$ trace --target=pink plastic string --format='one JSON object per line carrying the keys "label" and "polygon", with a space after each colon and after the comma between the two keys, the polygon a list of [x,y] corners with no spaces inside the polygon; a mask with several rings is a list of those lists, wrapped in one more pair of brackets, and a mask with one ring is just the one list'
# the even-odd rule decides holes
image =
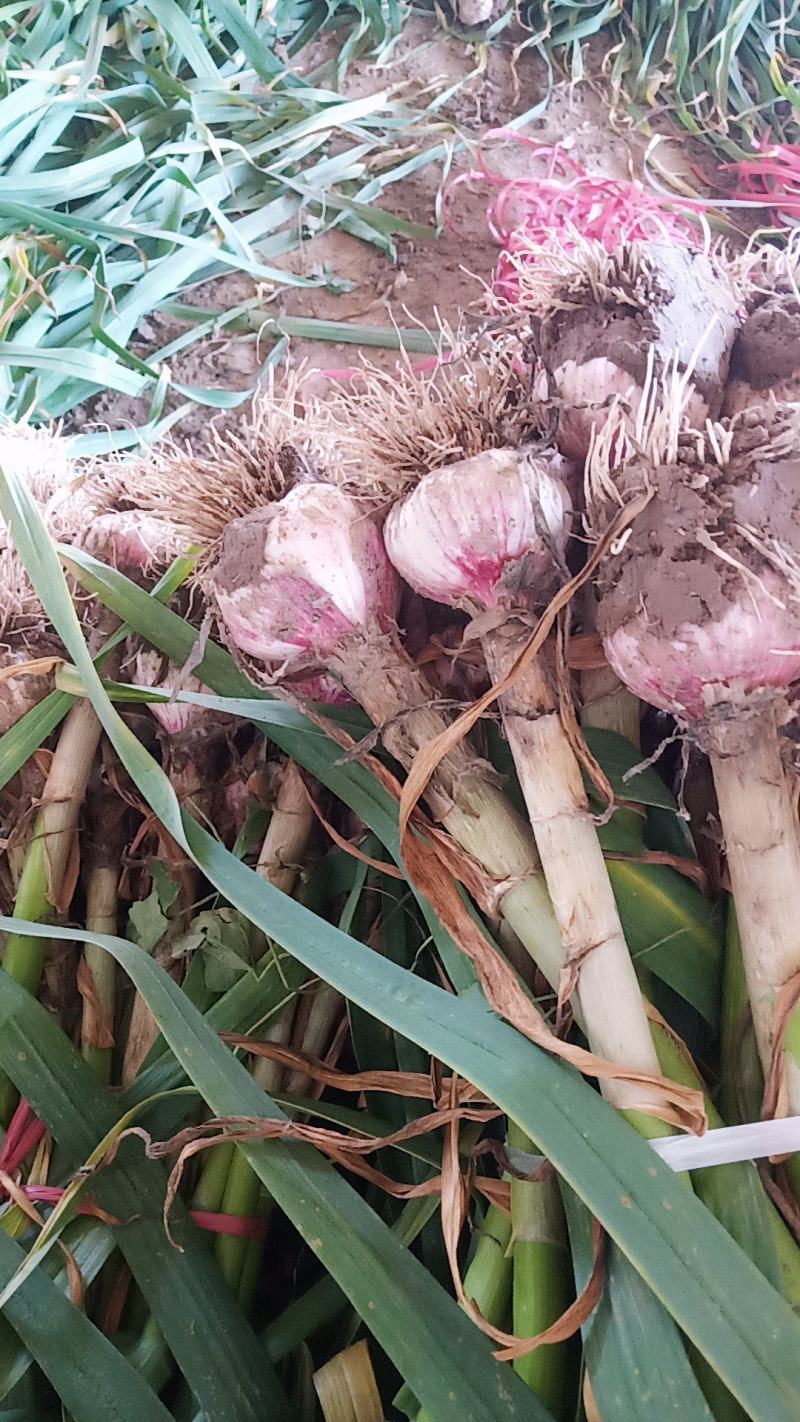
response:
{"label": "pink plastic string", "polygon": [[754,206],[768,208],[775,226],[792,226],[800,217],[800,144],[770,144],[761,146],[755,145],[754,157],[725,164],[722,170],[734,174],[741,182],[731,195],[733,201],[750,203]]}
{"label": "pink plastic string", "polygon": [[[38,1145],[45,1133],[45,1125],[35,1116],[28,1102],[21,1099],[14,1113],[0,1151],[0,1169],[10,1176],[18,1169],[27,1154]],[[191,1210],[191,1216],[198,1227],[213,1233],[248,1239],[264,1239],[267,1232],[267,1222],[263,1217],[233,1215],[216,1212]],[[65,1192],[62,1187],[43,1185],[20,1185],[22,1192],[34,1202],[57,1204]],[[78,1206],[78,1214],[93,1214],[92,1205],[88,1203]],[[0,1186],[0,1199],[6,1193]]]}
{"label": "pink plastic string", "polygon": [[[264,1217],[231,1215],[217,1212],[190,1210],[191,1217],[199,1228],[215,1233],[249,1239],[262,1239],[266,1237],[268,1222]],[[36,1203],[57,1204],[65,1193],[64,1188],[44,1185],[25,1185],[20,1187],[25,1196]],[[87,1202],[77,1206],[77,1214],[92,1215],[93,1206]]]}
{"label": "pink plastic string", "polygon": [[8,1174],[13,1174],[27,1154],[38,1145],[45,1133],[45,1125],[35,1116],[28,1102],[21,1099],[10,1122],[0,1153],[0,1168]]}
{"label": "pink plastic string", "polygon": [[[697,245],[697,231],[687,216],[669,206],[671,201],[640,182],[590,175],[561,145],[546,145],[506,127],[489,130],[478,145],[475,168],[453,179],[446,192],[445,221],[455,231],[452,196],[459,187],[495,189],[486,209],[489,231],[502,250],[494,273],[493,288],[497,297],[512,302],[519,298],[519,279],[515,262],[535,259],[529,247],[556,243],[568,252],[576,235],[599,243],[607,250],[613,250],[622,240],[667,238],[686,246]],[[528,171],[519,178],[510,178],[492,169],[487,148],[498,140],[528,151]]]}

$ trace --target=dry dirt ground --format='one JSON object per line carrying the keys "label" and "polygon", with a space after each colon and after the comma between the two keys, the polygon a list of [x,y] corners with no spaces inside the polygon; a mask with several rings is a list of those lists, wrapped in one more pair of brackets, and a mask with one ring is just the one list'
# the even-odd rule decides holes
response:
{"label": "dry dirt ground", "polygon": [[[484,283],[490,279],[498,251],[487,224],[488,187],[461,183],[453,191],[448,205],[450,220],[432,240],[397,239],[397,259],[394,263],[373,246],[338,229],[306,241],[282,261],[285,268],[305,275],[326,268],[353,285],[342,294],[321,288],[264,293],[264,313],[318,318],[365,325],[437,328],[479,318],[484,308]],[[447,181],[442,160],[430,163],[383,190],[380,205],[412,222],[436,226],[437,200],[455,176],[474,168],[476,143],[488,131],[537,106],[547,94],[547,70],[532,50],[518,50],[522,34],[505,33],[484,49],[484,64],[476,70],[476,49],[442,30],[433,17],[411,18],[388,64],[379,68],[365,60],[351,64],[343,89],[353,99],[393,87],[410,110],[425,110],[432,93],[456,90],[438,112],[452,154]],[[541,143],[564,142],[588,171],[622,177],[641,175],[645,140],[610,118],[600,84],[557,82],[543,116],[525,127],[524,132]],[[170,363],[175,379],[191,385],[241,389],[254,381],[268,350],[255,336],[221,333],[193,344]],[[143,424],[148,416],[147,403],[108,393],[73,413],[68,425],[75,430]],[[257,293],[252,279],[235,273],[197,287],[188,299],[197,305],[227,309]],[[290,356],[314,369],[351,366],[359,361],[357,345],[294,340]],[[491,166],[504,177],[517,177],[530,170],[530,149],[522,143],[492,143]],[[173,320],[155,315],[140,328],[137,350],[144,354],[159,348],[186,329]],[[196,440],[215,412],[200,406],[183,419],[177,430]],[[303,66],[312,70],[328,57],[322,46],[304,51]],[[376,350],[369,357],[384,365],[396,362],[395,352]]]}

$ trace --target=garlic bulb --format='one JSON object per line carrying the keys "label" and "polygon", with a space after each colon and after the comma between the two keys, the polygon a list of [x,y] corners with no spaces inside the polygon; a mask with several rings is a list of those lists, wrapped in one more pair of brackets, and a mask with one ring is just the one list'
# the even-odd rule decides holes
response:
{"label": "garlic bulb", "polygon": [[529,305],[537,318],[541,356],[551,373],[560,402],[559,446],[568,457],[581,459],[587,456],[593,431],[603,426],[614,398],[623,395],[635,411],[653,374],[658,378],[672,368],[687,379],[688,408],[694,423],[719,415],[733,342],[739,323],[739,298],[735,285],[719,265],[701,253],[657,242],[633,241],[608,254],[599,244],[581,243],[569,257],[544,248],[532,267]]}
{"label": "garlic bulb", "polygon": [[210,576],[210,589],[230,640],[244,653],[269,663],[283,663],[287,670],[309,657],[324,664],[351,633],[381,633],[391,627],[397,607],[397,583],[376,525],[362,505],[336,487],[320,484],[306,484],[295,487],[283,500],[230,523],[222,539],[219,557]]}
{"label": "garlic bulb", "polygon": [[562,554],[568,530],[569,498],[559,475],[562,465],[559,455],[541,457],[510,449],[491,449],[428,474],[407,497],[392,508],[385,525],[386,548],[395,567],[418,594],[471,612],[526,602],[528,590],[551,576],[555,557]]}
{"label": "garlic bulb", "polygon": [[153,569],[166,567],[172,559],[186,552],[191,540],[181,537],[167,521],[136,510],[102,513],[95,519],[82,540],[82,546],[92,555],[129,574],[145,573]]}
{"label": "garlic bulb", "polygon": [[[207,688],[192,674],[185,678],[173,664],[168,662],[164,671],[164,660],[159,652],[148,649],[137,653],[134,669],[134,679],[140,685],[154,688],[164,692],[173,692],[177,689],[189,692],[206,692]],[[172,700],[162,702],[154,701],[148,703],[149,709],[164,732],[170,737],[177,736],[202,723],[208,727],[213,722],[230,719],[188,702]]]}
{"label": "garlic bulb", "polygon": [[[699,722],[720,705],[742,708],[758,689],[785,689],[800,676],[800,608],[795,595],[800,571],[800,526],[797,521],[796,496],[800,459],[774,459],[775,442],[782,438],[778,422],[769,430],[756,431],[739,424],[717,435],[716,447],[730,450],[724,467],[700,436],[684,438],[678,461],[646,471],[656,493],[601,574],[599,625],[609,661],[617,674],[636,694],[687,722]],[[619,479],[631,482],[624,469]]]}
{"label": "garlic bulb", "polygon": [[[784,1037],[775,1014],[781,991],[800,971],[800,940],[795,927],[800,896],[800,840],[795,806],[782,762],[779,727],[787,717],[786,691],[800,675],[800,444],[791,408],[773,407],[703,431],[684,430],[664,463],[646,443],[628,470],[616,471],[621,486],[652,488],[654,496],[618,542],[600,576],[599,626],[611,665],[631,689],[674,714],[707,750],[712,767],[739,925],[751,1008],[765,1076],[786,1086],[790,1110],[800,1112],[800,1061],[795,1058],[796,1022]],[[609,489],[610,470],[590,468],[590,487]]]}

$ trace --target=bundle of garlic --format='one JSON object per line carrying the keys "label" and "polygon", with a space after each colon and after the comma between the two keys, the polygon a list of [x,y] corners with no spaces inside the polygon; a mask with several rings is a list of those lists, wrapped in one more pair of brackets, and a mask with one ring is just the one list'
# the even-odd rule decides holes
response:
{"label": "bundle of garlic", "polygon": [[[390,378],[375,371],[318,415],[324,432],[333,430],[341,477],[360,498],[393,499],[384,530],[386,550],[397,571],[421,596],[471,614],[494,681],[512,671],[528,640],[535,617],[566,574],[563,553],[571,525],[568,483],[574,484],[574,470],[553,448],[541,443],[542,408],[531,397],[519,356],[504,352],[494,361],[489,351],[478,361],[464,360],[421,381],[412,375]],[[561,722],[552,668],[542,656],[526,667],[500,702],[559,931],[557,957],[539,943],[530,949],[551,984],[577,980],[576,1005],[595,1053],[638,1074],[658,1075],[658,1065],[636,976],[625,942],[577,762]],[[654,1102],[654,1092],[623,1080],[603,1084],[608,1097],[629,1111]],[[529,441],[520,448],[496,447],[512,432]]]}

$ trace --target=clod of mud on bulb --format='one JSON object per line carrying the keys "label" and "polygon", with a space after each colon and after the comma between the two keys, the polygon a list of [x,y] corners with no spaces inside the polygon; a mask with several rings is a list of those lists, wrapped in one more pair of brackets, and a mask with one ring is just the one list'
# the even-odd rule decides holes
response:
{"label": "clod of mud on bulb", "polygon": [[792,251],[760,250],[747,268],[747,313],[733,346],[729,377],[725,393],[724,412],[728,415],[773,401],[794,403],[800,401],[800,287],[798,283],[799,266],[796,245]]}

